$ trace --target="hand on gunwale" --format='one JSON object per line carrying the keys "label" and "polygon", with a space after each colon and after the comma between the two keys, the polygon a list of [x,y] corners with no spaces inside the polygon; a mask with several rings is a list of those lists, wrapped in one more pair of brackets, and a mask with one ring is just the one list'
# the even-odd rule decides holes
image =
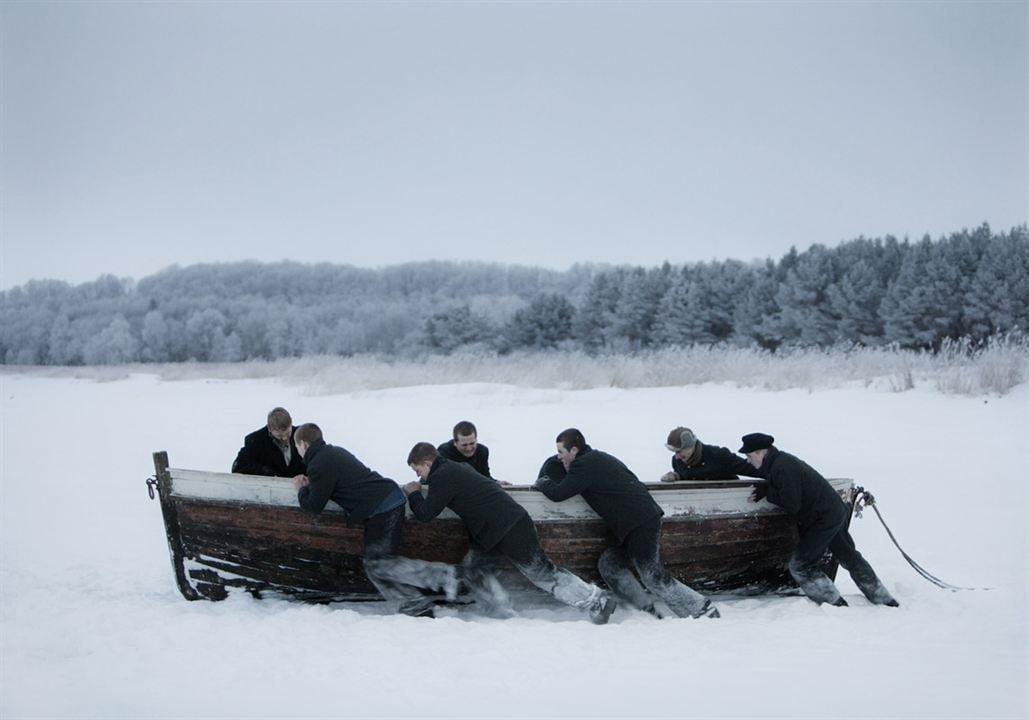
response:
{"label": "hand on gunwale", "polygon": [[309,478],[305,475],[301,474],[301,475],[294,476],[291,480],[295,488],[299,490],[301,488],[309,485]]}

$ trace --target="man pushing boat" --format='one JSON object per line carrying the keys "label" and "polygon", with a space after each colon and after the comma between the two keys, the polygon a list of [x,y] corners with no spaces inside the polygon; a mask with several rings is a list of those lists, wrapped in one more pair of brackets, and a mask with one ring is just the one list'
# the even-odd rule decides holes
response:
{"label": "man pushing boat", "polygon": [[[719,617],[719,612],[706,597],[672,577],[661,561],[659,547],[663,510],[654,500],[645,485],[617,458],[590,447],[579,429],[568,428],[556,437],[557,454],[544,463],[534,487],[551,500],[559,503],[578,494],[606,522],[608,547],[599,558],[598,570],[615,595],[639,609],[656,614],[653,595],[659,597],[679,617]],[[633,568],[639,575],[639,582],[633,575]]]}
{"label": "man pushing boat", "polygon": [[[407,462],[419,479],[404,485],[410,507],[416,519],[426,523],[439,515],[444,508],[449,508],[461,518],[469,532],[471,544],[461,564],[461,577],[477,602],[483,605],[489,614],[507,618],[514,614],[509,598],[492,571],[492,559],[497,556],[507,557],[517,570],[535,585],[564,603],[587,611],[592,622],[602,624],[607,622],[617,603],[609,593],[554,564],[541,549],[534,523],[526,510],[493,480],[477,472],[468,464],[447,459],[430,443],[420,442],[410,450]],[[428,487],[428,496],[422,497],[421,482]]]}
{"label": "man pushing boat", "polygon": [[823,476],[802,460],[775,447],[773,437],[763,433],[752,433],[742,437],[740,452],[746,455],[748,461],[768,482],[755,488],[749,499],[755,502],[764,498],[784,511],[796,521],[799,534],[798,543],[789,561],[790,573],[806,596],[818,604],[827,603],[836,606],[847,606],[846,602],[832,581],[820,568],[827,548],[839,563],[847,570],[861,591],[872,603],[895,607],[899,605],[879,579],[870,565],[857,550],[846,524],[851,511]]}
{"label": "man pushing boat", "polygon": [[316,515],[322,512],[330,499],[345,510],[347,526],[364,525],[364,547],[363,562],[366,575],[385,598],[399,603],[399,612],[416,617],[434,617],[433,603],[420,592],[419,588],[443,591],[450,600],[457,598],[458,582],[456,568],[449,564],[411,559],[397,555],[405,514],[405,494],[396,483],[371,470],[344,448],[327,444],[324,440],[321,429],[314,423],[305,423],[296,430],[294,443],[307,464],[307,475],[293,478],[301,508]]}

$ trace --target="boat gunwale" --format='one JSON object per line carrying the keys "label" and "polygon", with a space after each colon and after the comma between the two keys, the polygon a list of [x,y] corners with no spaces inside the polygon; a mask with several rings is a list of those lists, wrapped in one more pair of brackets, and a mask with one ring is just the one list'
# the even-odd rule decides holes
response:
{"label": "boat gunwale", "polygon": [[[170,498],[178,501],[293,508],[300,510],[290,478],[204,471],[168,467],[167,473],[171,480]],[[734,480],[691,481],[643,483],[665,512],[666,520],[679,517],[692,517],[756,515],[782,512],[765,500],[750,503],[749,498],[752,488],[768,484],[766,480],[759,478],[742,478]],[[598,517],[580,495],[559,503],[552,501],[530,485],[514,485],[503,487],[537,521],[584,520]],[[829,478],[829,482],[846,502],[855,482],[849,478]],[[324,511],[338,515],[344,511],[331,500]],[[456,517],[450,509],[444,509],[440,518]]]}

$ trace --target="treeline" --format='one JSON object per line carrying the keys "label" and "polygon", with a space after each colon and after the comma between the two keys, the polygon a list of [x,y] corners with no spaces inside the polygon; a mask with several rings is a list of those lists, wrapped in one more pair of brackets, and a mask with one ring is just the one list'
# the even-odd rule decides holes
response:
{"label": "treeline", "polygon": [[1025,225],[997,234],[985,225],[935,240],[856,239],[832,248],[816,245],[800,253],[794,249],[778,260],[750,264],[732,260],[654,268],[578,266],[563,272],[480,263],[416,262],[377,270],[331,265],[237,263],[173,267],[134,283],[108,276],[80,285],[40,280],[0,293],[0,357],[6,365],[100,365],[132,362],[231,361],[325,355],[371,354],[404,357],[472,350],[505,353],[520,350],[579,350],[591,353],[620,353],[689,345],[727,345],[775,350],[782,347],[881,346],[936,350],[946,341],[961,338],[976,341],[1029,327],[1029,234]]}

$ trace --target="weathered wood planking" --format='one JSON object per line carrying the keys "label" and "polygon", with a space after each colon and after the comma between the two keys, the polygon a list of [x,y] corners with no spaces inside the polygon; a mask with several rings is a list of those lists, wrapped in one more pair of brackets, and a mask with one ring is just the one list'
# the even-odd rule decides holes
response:
{"label": "weathered wood planking", "polygon": [[[281,593],[300,597],[335,598],[378,597],[362,570],[363,529],[346,527],[343,512],[332,504],[315,518],[296,507],[296,496],[289,479],[169,469],[166,453],[154,453],[160,498],[177,584],[186,599],[224,598],[229,587],[241,587],[256,595]],[[663,562],[675,577],[704,592],[753,592],[778,590],[794,586],[786,566],[796,540],[796,529],[785,515],[767,503],[748,503],[754,479],[700,483],[653,484],[650,489],[665,511],[661,550]],[[596,562],[606,546],[604,524],[580,498],[557,505],[529,488],[511,488],[511,495],[528,509],[536,524],[543,548],[554,561],[585,578],[598,581]],[[469,546],[464,524],[449,511],[430,523],[406,522],[400,553],[413,558],[458,563]],[[501,567],[506,582],[529,588],[528,583],[509,566]],[[849,503],[852,480],[830,480]]]}

